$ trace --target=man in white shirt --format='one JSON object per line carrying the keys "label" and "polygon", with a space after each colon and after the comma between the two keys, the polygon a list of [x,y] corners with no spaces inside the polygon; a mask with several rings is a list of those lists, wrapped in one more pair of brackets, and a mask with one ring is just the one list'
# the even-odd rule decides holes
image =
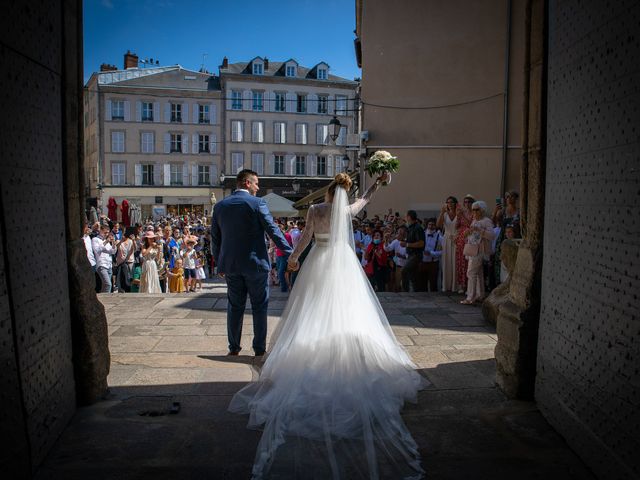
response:
{"label": "man in white shirt", "polygon": [[427,226],[425,230],[425,244],[421,268],[421,274],[424,290],[434,292],[438,291],[438,280],[439,262],[442,252],[442,234],[436,228],[436,221],[434,217],[427,220]]}
{"label": "man in white shirt", "polygon": [[402,275],[402,270],[407,260],[407,256],[406,247],[401,246],[400,242],[406,241],[407,231],[405,226],[398,227],[396,238],[389,242],[390,236],[385,235],[384,250],[387,252],[393,252],[393,259],[395,266],[394,272],[392,274],[391,291],[396,292],[403,291],[401,283]]}
{"label": "man in white shirt", "polygon": [[87,257],[91,266],[93,271],[96,272],[96,262],[92,246],[92,240],[90,234],[92,229],[85,223],[83,231],[83,239],[87,253]]}
{"label": "man in white shirt", "polygon": [[110,293],[112,289],[112,269],[113,261],[112,256],[116,253],[117,249],[114,245],[114,237],[110,234],[108,225],[104,225],[100,227],[100,234],[92,239],[92,247],[96,263],[96,270],[100,278],[102,286],[100,291],[103,293]]}
{"label": "man in white shirt", "polygon": [[293,224],[293,225],[289,232],[292,242],[292,247],[295,249],[297,246],[301,237],[301,232],[299,228],[298,224]]}

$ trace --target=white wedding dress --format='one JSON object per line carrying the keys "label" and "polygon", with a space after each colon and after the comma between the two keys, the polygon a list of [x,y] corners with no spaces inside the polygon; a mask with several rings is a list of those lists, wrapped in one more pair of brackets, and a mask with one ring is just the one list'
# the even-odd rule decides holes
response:
{"label": "white wedding dress", "polygon": [[333,202],[312,206],[308,213],[305,231],[291,258],[296,260],[315,234],[315,242],[300,271],[279,324],[271,339],[272,346],[258,379],[245,387],[234,396],[229,407],[232,412],[250,414],[249,428],[263,428],[263,433],[257,449],[252,478],[383,479],[423,479],[417,446],[399,413],[405,401],[417,401],[417,392],[428,383],[416,370],[416,366],[394,336],[384,312],[354,252],[351,218],[366,204],[375,187],[349,207],[346,191],[338,186]]}

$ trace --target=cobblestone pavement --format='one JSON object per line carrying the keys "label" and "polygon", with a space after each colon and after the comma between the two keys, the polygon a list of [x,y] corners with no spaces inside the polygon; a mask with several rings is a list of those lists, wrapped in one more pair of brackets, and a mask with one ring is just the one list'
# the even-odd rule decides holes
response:
{"label": "cobblestone pavement", "polygon": [[[227,358],[225,285],[213,281],[198,294],[162,295],[99,295],[106,309],[112,358],[108,398],[93,406],[80,409],[38,473],[37,478],[84,479],[240,479],[249,478],[253,456],[260,433],[245,429],[247,418],[225,411],[232,394],[257,375],[260,364],[250,350],[252,329],[250,311],[246,313],[241,356]],[[589,479],[591,474],[541,416],[534,403],[507,400],[495,386],[494,348],[497,340],[495,329],[485,323],[478,307],[459,305],[460,297],[437,294],[382,294],[378,296],[396,335],[432,385],[420,394],[417,405],[407,404],[402,415],[420,447],[426,471],[430,479],[563,478]],[[272,291],[269,312],[269,333],[276,327],[286,302],[286,294]],[[171,414],[171,407],[179,402],[179,413]]]}

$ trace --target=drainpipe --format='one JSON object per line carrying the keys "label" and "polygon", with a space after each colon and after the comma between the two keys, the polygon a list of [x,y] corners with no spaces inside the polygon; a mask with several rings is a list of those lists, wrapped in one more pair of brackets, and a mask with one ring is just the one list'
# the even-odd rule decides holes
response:
{"label": "drainpipe", "polygon": [[503,108],[503,131],[502,152],[501,167],[500,188],[499,195],[501,196],[505,193],[506,173],[507,152],[508,142],[508,128],[509,114],[508,110],[509,92],[509,74],[511,35],[511,0],[507,0],[506,30],[505,53],[504,76],[504,92],[503,99],[504,103]]}

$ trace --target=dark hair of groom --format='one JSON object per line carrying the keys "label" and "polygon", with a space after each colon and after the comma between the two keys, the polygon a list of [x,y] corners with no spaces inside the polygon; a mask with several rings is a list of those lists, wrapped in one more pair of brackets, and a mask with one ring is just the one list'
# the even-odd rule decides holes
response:
{"label": "dark hair of groom", "polygon": [[240,188],[244,188],[245,186],[245,182],[249,180],[251,176],[258,176],[257,172],[254,171],[250,169],[242,169],[237,175],[236,179],[237,187]]}

